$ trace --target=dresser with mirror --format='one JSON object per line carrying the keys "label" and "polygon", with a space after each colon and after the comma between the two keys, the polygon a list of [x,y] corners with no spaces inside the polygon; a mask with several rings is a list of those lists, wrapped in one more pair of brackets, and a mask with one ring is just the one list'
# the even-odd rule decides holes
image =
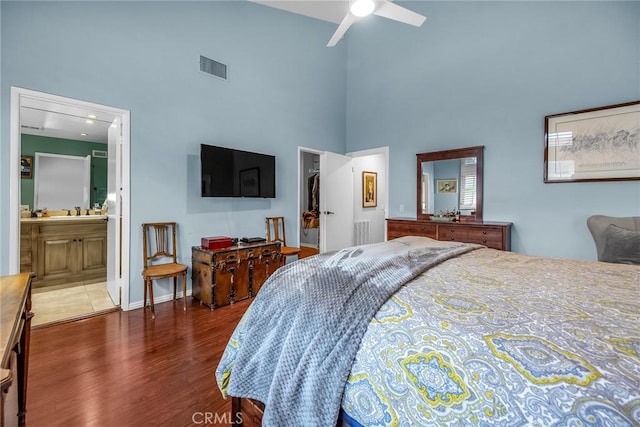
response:
{"label": "dresser with mirror", "polygon": [[481,244],[491,248],[508,251],[511,245],[511,222],[489,222],[483,220],[483,146],[465,148],[417,154],[416,218],[387,218],[387,238],[391,239],[408,235],[424,236],[443,241],[454,241]]}

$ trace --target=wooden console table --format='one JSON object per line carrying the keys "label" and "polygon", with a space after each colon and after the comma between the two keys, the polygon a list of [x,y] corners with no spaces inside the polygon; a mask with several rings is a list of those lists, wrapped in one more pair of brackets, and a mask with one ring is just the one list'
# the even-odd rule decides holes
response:
{"label": "wooden console table", "polygon": [[261,242],[244,244],[213,250],[208,250],[201,247],[192,247],[192,296],[212,309],[255,296],[264,282],[281,265],[281,246],[279,242]]}
{"label": "wooden console table", "polygon": [[24,426],[26,417],[26,406],[29,350],[31,322],[31,282],[33,277],[33,273],[22,273],[20,274],[0,277],[0,349],[2,356],[0,371],[0,388],[1,392],[0,413],[0,426],[17,425]]}
{"label": "wooden console table", "polygon": [[512,223],[508,222],[443,222],[411,219],[407,218],[391,218],[387,220],[387,237],[389,240],[400,237],[412,235],[428,237],[434,239],[444,241],[455,241],[469,243],[476,243],[484,245],[490,248],[509,251],[511,247],[511,229]]}

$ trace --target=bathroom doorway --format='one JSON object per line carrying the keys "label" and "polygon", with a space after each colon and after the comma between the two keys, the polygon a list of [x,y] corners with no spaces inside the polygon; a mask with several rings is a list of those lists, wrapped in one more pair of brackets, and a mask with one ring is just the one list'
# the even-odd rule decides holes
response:
{"label": "bathroom doorway", "polygon": [[[129,141],[130,117],[128,111],[112,107],[20,88],[11,87],[11,125],[10,152],[12,170],[10,176],[10,239],[9,268],[12,273],[20,271],[20,233],[21,199],[21,172],[18,167],[21,158],[23,134],[67,140],[100,140],[108,150],[94,150],[97,157],[103,154],[99,151],[112,151],[115,155],[112,159],[104,160],[110,180],[107,188],[92,188],[92,206],[104,203],[107,198],[110,202],[109,223],[107,234],[107,275],[103,278],[67,286],[63,283],[47,290],[47,300],[68,300],[83,297],[89,300],[89,310],[83,313],[78,307],[68,309],[70,318],[84,317],[118,306],[128,310],[129,282],[129,223]],[[79,122],[87,123],[92,122],[103,126],[93,126],[91,133],[71,135],[78,132]],[[119,139],[107,142],[107,132],[111,126],[118,126]],[[41,290],[34,289],[34,307],[37,303]],[[44,120],[48,125],[39,125],[37,120]],[[53,317],[63,320],[59,313]]]}

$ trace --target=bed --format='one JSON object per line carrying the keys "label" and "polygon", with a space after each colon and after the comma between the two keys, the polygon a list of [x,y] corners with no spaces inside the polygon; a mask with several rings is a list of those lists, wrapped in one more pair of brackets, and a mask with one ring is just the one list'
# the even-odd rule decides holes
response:
{"label": "bed", "polygon": [[406,237],[379,244],[362,246],[305,259],[279,269],[264,286],[233,333],[215,375],[223,396],[234,396],[234,410],[263,402],[263,425],[356,426],[500,425],[563,426],[640,426],[640,266],[528,256],[459,243],[440,242],[420,237]]}

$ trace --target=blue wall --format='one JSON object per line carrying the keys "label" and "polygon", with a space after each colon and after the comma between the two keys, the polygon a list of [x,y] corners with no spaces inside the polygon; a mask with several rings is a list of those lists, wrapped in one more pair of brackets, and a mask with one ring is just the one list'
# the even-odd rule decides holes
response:
{"label": "blue wall", "polygon": [[[16,86],[131,110],[131,217],[130,302],[142,301],[142,249],[140,223],[161,220],[178,221],[181,261],[190,264],[191,246],[200,244],[200,237],[216,235],[245,236],[265,235],[264,216],[286,215],[289,236],[295,236],[297,208],[297,146],[345,152],[345,46],[329,49],[325,47],[335,25],[247,2],[1,2],[1,67],[2,110],[0,156],[2,187],[0,229],[0,274],[8,273],[8,179],[10,86]],[[277,168],[277,198],[254,200],[232,199],[204,199],[200,197],[199,152],[201,142],[276,155]],[[230,65],[228,83],[199,71],[200,54]]]}
{"label": "blue wall", "polygon": [[[596,259],[595,247],[584,222],[589,215],[598,213],[619,216],[640,215],[640,185],[639,181],[543,184],[544,116],[640,99],[640,2],[407,2],[406,6],[428,17],[419,29],[374,16],[353,26],[348,33],[347,62],[347,151],[354,151],[377,146],[390,145],[390,216],[415,216],[415,153],[481,145],[485,145],[484,202],[484,220],[514,222],[512,250],[529,254],[588,259]],[[400,205],[405,205],[405,213],[400,213]]]}
{"label": "blue wall", "polygon": [[[401,203],[409,213],[415,212],[415,153],[479,145],[485,145],[484,219],[514,222],[513,250],[530,254],[595,259],[595,249],[584,222],[589,214],[598,213],[624,216],[640,214],[640,182],[543,184],[543,118],[548,115],[640,99],[640,2],[409,2],[405,5],[429,17],[420,29],[374,16],[355,24],[335,48],[324,47],[336,25],[247,2],[0,2],[1,35],[0,170],[0,275],[8,272],[9,128],[10,86],[16,86],[131,110],[131,302],[142,300],[140,223],[171,219],[180,223],[181,261],[190,263],[190,248],[204,235],[263,235],[265,215],[285,214],[292,237],[297,213],[297,146],[343,152],[390,145],[390,216],[398,216]],[[199,197],[198,156],[200,142],[276,154],[278,197],[271,200],[203,199]],[[230,64],[228,83],[199,71],[199,54]]]}

